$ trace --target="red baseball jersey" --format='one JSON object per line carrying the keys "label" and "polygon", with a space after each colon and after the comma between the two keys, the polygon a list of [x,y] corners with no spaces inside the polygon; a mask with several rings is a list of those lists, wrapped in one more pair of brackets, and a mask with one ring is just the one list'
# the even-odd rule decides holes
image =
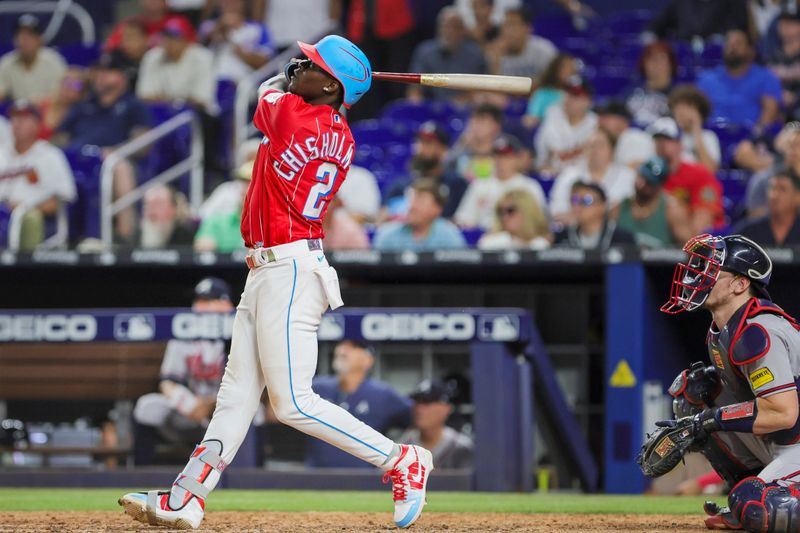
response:
{"label": "red baseball jersey", "polygon": [[354,142],[346,119],[329,105],[309,105],[299,96],[270,89],[259,100],[253,122],[264,135],[256,157],[252,177],[243,207],[241,229],[247,247],[270,247],[303,239],[324,238],[322,224],[328,205],[344,181],[355,151]]}

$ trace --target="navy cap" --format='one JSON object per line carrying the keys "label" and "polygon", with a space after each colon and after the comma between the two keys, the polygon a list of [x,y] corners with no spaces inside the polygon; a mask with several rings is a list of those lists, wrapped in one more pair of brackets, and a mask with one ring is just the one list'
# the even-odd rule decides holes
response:
{"label": "navy cap", "polygon": [[505,155],[516,154],[522,151],[523,147],[520,141],[512,135],[508,134],[500,134],[493,144],[493,152],[496,154]]}
{"label": "navy cap", "polygon": [[414,401],[422,403],[441,402],[450,403],[451,399],[451,391],[445,383],[437,379],[432,380],[425,380],[418,384],[417,388],[412,392],[410,396]]}
{"label": "navy cap", "polygon": [[666,182],[669,176],[669,170],[667,162],[663,158],[655,156],[644,162],[639,168],[639,173],[648,182],[652,184],[661,186]]}
{"label": "navy cap", "polygon": [[445,130],[438,124],[434,121],[427,121],[421,124],[417,132],[417,137],[423,139],[433,139],[446,146],[449,144],[449,136]]}
{"label": "navy cap", "polygon": [[213,277],[203,278],[195,287],[194,292],[195,299],[210,300],[225,300],[230,301],[230,289],[227,283],[219,278]]}

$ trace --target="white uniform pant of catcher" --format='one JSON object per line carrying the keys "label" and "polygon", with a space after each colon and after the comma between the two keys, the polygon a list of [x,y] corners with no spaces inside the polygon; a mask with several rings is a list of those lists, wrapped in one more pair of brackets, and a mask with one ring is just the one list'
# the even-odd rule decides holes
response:
{"label": "white uniform pant of catcher", "polygon": [[793,483],[800,482],[800,445],[796,444],[784,446],[780,445],[775,445],[772,453],[774,459],[757,475],[766,482],[776,482],[782,486],[787,486]]}
{"label": "white uniform pant of catcher", "polygon": [[259,404],[260,395],[266,385],[273,410],[280,421],[307,434],[321,439],[376,466],[380,466],[392,451],[393,442],[343,409],[321,398],[310,388],[317,364],[318,348],[317,331],[323,314],[329,306],[326,284],[332,300],[340,300],[338,278],[321,251],[304,251],[250,270],[233,325],[231,351],[217,400],[216,408],[203,440],[217,439],[223,443],[221,457],[227,465],[231,462],[243,440]]}

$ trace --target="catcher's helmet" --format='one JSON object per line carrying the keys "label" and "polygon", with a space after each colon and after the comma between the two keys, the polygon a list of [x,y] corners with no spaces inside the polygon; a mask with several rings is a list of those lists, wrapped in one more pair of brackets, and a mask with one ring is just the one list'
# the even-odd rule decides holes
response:
{"label": "catcher's helmet", "polygon": [[693,311],[703,306],[722,270],[744,276],[751,280],[751,285],[759,296],[767,299],[771,298],[766,288],[770,280],[772,269],[771,259],[759,245],[744,236],[736,235],[721,237],[704,234],[689,240],[683,248],[688,255],[688,262],[676,264],[669,301],[660,308],[665,313],[676,314],[685,311]]}
{"label": "catcher's helmet", "polygon": [[369,60],[363,52],[354,44],[341,36],[328,35],[314,45],[297,41],[301,51],[315,64],[322,68],[337,80],[342,86],[344,95],[343,102],[345,107],[349,108],[359,100],[370,88],[372,79],[372,72]]}

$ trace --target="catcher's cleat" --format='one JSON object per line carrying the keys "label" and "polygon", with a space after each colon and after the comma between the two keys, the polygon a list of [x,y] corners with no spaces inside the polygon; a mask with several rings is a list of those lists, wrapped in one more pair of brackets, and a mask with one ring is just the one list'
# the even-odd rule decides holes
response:
{"label": "catcher's cleat", "polygon": [[421,447],[413,445],[401,445],[401,452],[391,469],[386,472],[383,479],[384,483],[391,480],[395,507],[394,512],[394,522],[398,528],[406,528],[412,525],[419,517],[426,502],[426,486],[430,472],[434,469],[431,452]]}
{"label": "catcher's cleat", "polygon": [[136,520],[145,524],[185,530],[198,528],[204,517],[204,501],[194,496],[179,509],[175,510],[169,507],[170,492],[166,491],[150,491],[124,494],[117,502],[124,508],[124,512]]}
{"label": "catcher's cleat", "polygon": [[715,502],[711,501],[705,501],[703,508],[705,513],[710,516],[704,520],[707,529],[714,530],[741,530],[742,528],[738,521],[734,517],[728,507],[722,507]]}

